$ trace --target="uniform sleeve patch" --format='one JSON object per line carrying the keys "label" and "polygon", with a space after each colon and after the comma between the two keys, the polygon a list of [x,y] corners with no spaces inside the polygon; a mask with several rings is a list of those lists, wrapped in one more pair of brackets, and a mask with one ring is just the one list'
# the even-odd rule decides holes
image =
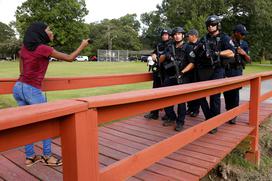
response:
{"label": "uniform sleeve patch", "polygon": [[196,56],[194,52],[192,51],[189,53],[190,57],[195,58]]}
{"label": "uniform sleeve patch", "polygon": [[234,47],[235,46],[233,40],[230,40],[229,43],[231,45]]}

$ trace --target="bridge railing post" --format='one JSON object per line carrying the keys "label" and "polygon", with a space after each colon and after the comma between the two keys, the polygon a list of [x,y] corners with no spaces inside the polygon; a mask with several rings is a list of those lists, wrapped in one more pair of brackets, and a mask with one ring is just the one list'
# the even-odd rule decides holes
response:
{"label": "bridge railing post", "polygon": [[99,172],[98,149],[98,136],[97,115],[97,111],[93,110],[88,110],[65,117],[65,119],[60,122],[61,126],[60,127],[63,163],[63,181],[71,180],[76,181],[87,180],[98,181],[99,177]]}
{"label": "bridge railing post", "polygon": [[246,154],[246,159],[255,164],[258,166],[259,166],[260,162],[260,157],[259,138],[259,123],[260,125],[259,116],[260,99],[261,85],[261,77],[257,77],[257,78],[251,80],[250,85],[250,99],[249,118],[249,125],[254,127],[254,129],[251,133],[250,135],[251,141],[251,147],[250,151]]}

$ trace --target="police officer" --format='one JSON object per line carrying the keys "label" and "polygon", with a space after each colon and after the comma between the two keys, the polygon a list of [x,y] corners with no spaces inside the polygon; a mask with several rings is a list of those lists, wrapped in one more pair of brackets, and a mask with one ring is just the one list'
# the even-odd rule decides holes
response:
{"label": "police officer", "polygon": [[[180,84],[189,83],[191,79],[191,71],[194,67],[194,54],[190,54],[191,50],[191,46],[189,46],[184,42],[185,32],[182,27],[178,27],[173,30],[172,34],[173,38],[173,42],[169,43],[165,51],[165,54],[160,57],[160,62],[164,69],[164,79],[163,86],[172,86]],[[170,126],[176,122],[175,131],[181,131],[183,127],[186,113],[186,108],[185,103],[180,103],[182,104],[178,104],[178,116],[175,112],[173,106],[165,108],[166,116],[167,114],[168,119],[164,121],[163,126]]]}
{"label": "police officer", "polygon": [[[189,46],[190,45],[195,50],[197,49],[200,43],[199,37],[199,33],[196,29],[193,29],[189,30],[187,34],[186,34]],[[192,100],[187,103],[187,109],[186,114],[191,115],[189,116],[194,117],[198,116],[199,112],[200,104],[199,100]],[[191,82],[197,82],[196,69],[198,67],[196,67],[191,71],[193,71],[192,74],[193,75],[192,78]]]}
{"label": "police officer", "polygon": [[[153,61],[151,66],[150,64],[149,67],[152,71],[153,75],[153,88],[158,88],[162,86],[163,79],[162,74],[163,76],[163,69],[160,65],[158,60],[160,56],[164,53],[165,49],[170,38],[171,32],[171,30],[165,29],[164,28],[161,32],[161,42],[157,44],[155,49],[152,53],[149,61]],[[144,116],[144,117],[148,119],[154,119],[154,120],[158,119],[159,115],[159,110],[154,110]],[[167,119],[167,117],[165,116],[163,116],[163,120]]]}
{"label": "police officer", "polygon": [[[204,53],[202,54],[203,58],[198,61],[198,76],[200,81],[220,79],[225,77],[225,68],[228,64],[229,60],[234,57],[235,50],[231,38],[226,34],[221,31],[221,25],[220,20],[221,22],[220,16],[212,15],[207,18],[205,22],[208,33],[200,40],[203,45]],[[207,120],[208,119],[217,115],[220,114],[221,107],[220,92],[219,94],[211,95],[210,98],[210,103],[209,107],[211,112],[205,116]],[[209,132],[213,134],[217,132],[217,128],[216,128]],[[202,98],[201,107],[207,103]]]}
{"label": "police officer", "polygon": [[[243,40],[248,33],[248,32],[245,26],[241,24],[239,24],[234,27],[232,36],[232,40],[234,44],[235,50],[235,57],[229,62],[229,66],[227,67],[226,68],[226,77],[231,77],[238,76],[242,75],[242,72],[245,65],[245,62],[250,62],[251,60],[250,55],[249,57],[248,52],[249,48],[247,43],[243,43],[246,42]],[[239,106],[239,91],[240,87],[236,89],[224,92],[224,94],[226,110],[229,110],[238,106]],[[235,124],[236,122],[236,117],[229,121],[229,124]]]}

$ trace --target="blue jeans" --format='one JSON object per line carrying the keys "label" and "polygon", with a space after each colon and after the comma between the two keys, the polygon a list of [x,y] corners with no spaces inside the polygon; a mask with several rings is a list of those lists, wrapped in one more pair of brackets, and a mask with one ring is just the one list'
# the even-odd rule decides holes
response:
{"label": "blue jeans", "polygon": [[[20,82],[16,82],[15,86],[13,88],[13,95],[19,106],[31,105],[34,104],[45,103],[46,101],[46,99],[41,90],[34,87],[30,85]],[[44,156],[49,156],[52,154],[51,149],[51,139],[45,139],[47,140],[43,140],[43,152]],[[29,144],[25,146],[25,150],[26,156],[27,158],[32,157],[35,155],[34,146],[33,144]]]}

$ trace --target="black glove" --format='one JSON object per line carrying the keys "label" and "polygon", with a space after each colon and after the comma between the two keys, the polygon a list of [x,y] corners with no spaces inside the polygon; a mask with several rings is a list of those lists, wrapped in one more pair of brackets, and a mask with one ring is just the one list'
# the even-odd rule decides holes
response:
{"label": "black glove", "polygon": [[181,71],[177,78],[177,80],[178,84],[182,84],[183,82],[184,73],[182,72]]}

